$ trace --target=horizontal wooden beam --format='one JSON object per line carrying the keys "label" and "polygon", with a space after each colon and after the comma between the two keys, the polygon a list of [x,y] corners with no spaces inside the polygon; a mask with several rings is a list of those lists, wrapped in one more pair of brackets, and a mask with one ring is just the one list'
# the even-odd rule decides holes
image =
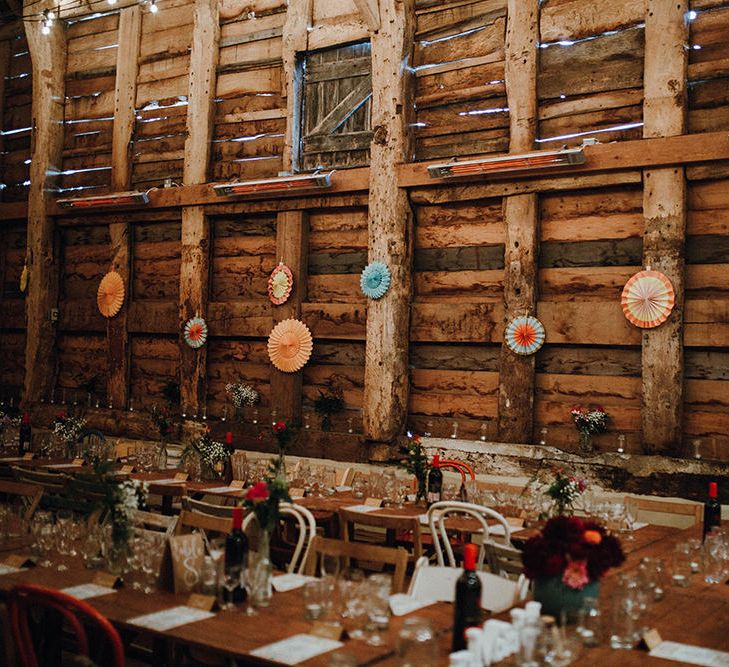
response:
{"label": "horizontal wooden beam", "polygon": [[[696,163],[729,159],[729,131],[716,132],[600,144],[585,147],[586,162],[582,165],[562,168],[548,169],[543,172],[546,177],[562,173],[578,175],[601,171],[622,170],[634,167],[646,167]],[[397,170],[398,182],[399,187],[413,187],[427,185],[441,185],[449,183],[464,183],[470,181],[516,181],[527,178],[524,174],[506,173],[498,175],[451,179],[433,179],[428,175],[427,167],[432,164],[442,164],[449,160],[441,159],[424,162],[400,164]],[[533,179],[537,172],[530,172],[527,176]],[[482,157],[494,158],[498,156],[490,154]],[[478,156],[464,159],[477,159]]]}

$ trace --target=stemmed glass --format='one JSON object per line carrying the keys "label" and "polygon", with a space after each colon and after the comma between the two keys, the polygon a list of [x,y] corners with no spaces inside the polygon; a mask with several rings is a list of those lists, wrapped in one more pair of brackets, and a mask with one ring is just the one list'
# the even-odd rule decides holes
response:
{"label": "stemmed glass", "polygon": [[222,580],[223,588],[227,593],[222,608],[226,610],[234,610],[235,608],[234,595],[235,589],[243,583],[243,570],[238,568],[229,568],[224,571]]}
{"label": "stemmed glass", "polygon": [[631,541],[635,539],[634,533],[637,514],[637,508],[635,503],[630,500],[626,500],[624,506],[624,518],[627,531],[626,532],[625,539]]}
{"label": "stemmed glass", "polygon": [[241,570],[241,582],[244,587],[246,594],[246,603],[245,616],[256,616],[258,613],[253,606],[252,601],[252,595],[255,583],[255,568],[248,567]]}

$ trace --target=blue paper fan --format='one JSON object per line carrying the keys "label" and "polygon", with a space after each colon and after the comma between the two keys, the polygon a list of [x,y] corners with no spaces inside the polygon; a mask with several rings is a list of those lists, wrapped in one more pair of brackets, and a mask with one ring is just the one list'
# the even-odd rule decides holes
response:
{"label": "blue paper fan", "polygon": [[386,293],[390,285],[391,279],[390,272],[387,266],[383,262],[375,261],[366,266],[362,273],[360,283],[362,291],[367,297],[374,299],[379,299]]}

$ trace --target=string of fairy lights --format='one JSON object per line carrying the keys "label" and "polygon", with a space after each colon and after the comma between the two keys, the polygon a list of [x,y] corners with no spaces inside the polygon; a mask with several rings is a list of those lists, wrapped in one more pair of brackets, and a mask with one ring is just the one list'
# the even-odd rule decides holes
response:
{"label": "string of fairy lights", "polygon": [[[69,12],[88,4],[84,2],[72,2],[70,3],[64,3],[63,9],[59,6],[44,9],[40,12],[35,13],[23,14],[22,20],[30,22],[39,22],[41,25],[41,33],[44,35],[49,35],[53,28],[55,21],[63,19],[62,11]],[[117,10],[136,5],[145,6],[149,12],[154,14],[160,11],[156,0],[140,0],[137,2],[128,2],[124,4],[120,4],[117,0],[105,0],[110,9]],[[102,13],[99,8],[95,14]],[[73,14],[72,18],[80,18]],[[28,7],[32,7],[33,2]]]}

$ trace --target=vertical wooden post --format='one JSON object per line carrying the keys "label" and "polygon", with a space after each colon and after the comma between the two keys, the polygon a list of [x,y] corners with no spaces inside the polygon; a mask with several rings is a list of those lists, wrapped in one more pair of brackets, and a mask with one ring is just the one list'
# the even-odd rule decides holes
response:
{"label": "vertical wooden post", "polygon": [[298,168],[298,146],[300,137],[301,103],[303,91],[303,83],[298,63],[298,54],[306,51],[308,42],[308,30],[312,18],[313,0],[289,0],[286,21],[283,28],[282,39],[282,56],[284,69],[283,94],[286,98],[287,110],[287,123],[283,155],[283,170],[294,171]]}
{"label": "vertical wooden post", "polygon": [[[48,35],[41,34],[41,21],[28,20],[24,23],[32,65],[32,107],[33,127],[28,204],[27,245],[29,279],[26,303],[27,314],[26,363],[24,398],[25,402],[34,402],[49,391],[55,375],[55,323],[51,319],[51,310],[57,306],[58,292],[58,268],[54,251],[54,221],[46,212],[50,197],[61,169],[62,156],[66,57],[66,38],[64,22],[57,21]],[[56,7],[48,2],[35,6],[35,12]]]}
{"label": "vertical wooden post", "polygon": [[[687,192],[684,168],[678,166],[643,170],[643,203],[645,223],[643,255],[644,265],[663,272],[672,283],[676,297],[675,307],[668,320],[657,328],[644,331],[642,341],[642,423],[645,452],[663,451],[678,454],[681,448],[683,393],[683,339],[684,279]],[[686,88],[688,31],[685,15],[688,10],[688,0],[657,0],[648,4],[645,24],[644,101],[644,137],[662,137],[684,134],[686,126]]]}
{"label": "vertical wooden post", "polygon": [[409,383],[408,363],[409,341],[409,306],[411,291],[412,238],[413,217],[406,191],[398,188],[395,175],[397,163],[410,159],[408,123],[412,112],[411,85],[407,65],[414,34],[414,9],[412,0],[380,0],[380,30],[371,36],[372,67],[372,114],[373,138],[371,146],[368,228],[368,257],[370,261],[379,260],[387,264],[391,273],[391,288],[382,298],[368,301],[363,409],[363,431],[366,438],[373,441],[390,441],[403,429],[407,414]]}
{"label": "vertical wooden post", "polygon": [[[112,146],[112,167],[111,182],[113,191],[129,190],[131,179],[131,145],[135,120],[136,82],[137,77],[141,30],[141,7],[131,6],[120,10],[115,90],[115,103]],[[125,285],[125,304],[116,316],[107,321],[107,342],[109,373],[107,388],[107,395],[110,403],[119,408],[123,408],[127,405],[129,390],[129,358],[127,324],[128,305],[130,301],[130,225],[126,222],[116,222],[109,225],[111,248],[111,269],[121,275]]]}
{"label": "vertical wooden post", "polygon": [[[195,4],[192,48],[189,77],[189,102],[187,118],[187,138],[185,144],[183,181],[185,185],[204,183],[207,179],[213,129],[214,107],[220,31],[219,16],[219,0],[197,0]],[[209,223],[202,206],[189,206],[182,209],[180,288],[179,312],[181,325],[195,315],[205,316],[209,290]],[[180,333],[180,384],[181,402],[193,414],[197,414],[206,403],[206,345],[194,351],[185,342]]]}
{"label": "vertical wooden post", "polygon": [[[299,318],[301,314],[301,303],[306,300],[308,251],[308,217],[305,211],[287,211],[277,214],[277,257],[291,269],[294,283],[292,292],[285,304],[273,307],[273,325],[288,318]],[[303,372],[285,373],[271,367],[270,394],[271,408],[276,410],[280,418],[298,424],[301,420]]]}
{"label": "vertical wooden post", "polygon": [[[5,99],[6,91],[6,77],[9,72],[11,54],[10,41],[6,39],[0,42],[0,131],[5,129],[4,121],[6,101]],[[0,134],[0,155],[4,155],[4,137]],[[3,159],[0,165],[4,174],[5,160]]]}
{"label": "vertical wooden post", "polygon": [[[508,11],[505,50],[505,77],[510,119],[510,153],[531,152],[536,136],[537,114],[537,61],[539,34],[539,0],[508,0]],[[505,308],[504,326],[516,316],[535,313],[537,301],[538,269],[538,203],[536,193],[505,197],[503,204],[504,220],[506,229],[504,295]],[[535,359],[533,355],[524,357],[516,355],[503,342],[500,358],[498,440],[506,442],[530,442],[532,438],[535,379]]]}

